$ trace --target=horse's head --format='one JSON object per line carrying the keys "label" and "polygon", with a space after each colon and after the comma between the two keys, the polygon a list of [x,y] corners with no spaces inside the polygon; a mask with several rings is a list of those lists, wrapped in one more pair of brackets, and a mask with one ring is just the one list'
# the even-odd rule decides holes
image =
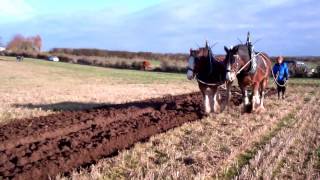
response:
{"label": "horse's head", "polygon": [[208,64],[211,56],[212,59],[212,54],[209,46],[207,44],[206,46],[197,50],[190,49],[190,53],[188,61],[187,74],[187,78],[190,80],[192,80],[195,76],[196,75],[206,67],[207,67]]}
{"label": "horse's head", "polygon": [[237,45],[237,46],[229,48],[225,47],[224,48],[226,52],[226,60],[225,58],[226,66],[226,80],[230,82],[234,81],[239,71],[246,63],[246,62],[250,60],[250,55],[249,57],[248,49],[246,45]]}

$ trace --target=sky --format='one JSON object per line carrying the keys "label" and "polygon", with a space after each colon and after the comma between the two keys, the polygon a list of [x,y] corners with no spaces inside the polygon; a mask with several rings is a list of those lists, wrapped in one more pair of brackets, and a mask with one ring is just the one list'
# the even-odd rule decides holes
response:
{"label": "sky", "polygon": [[79,48],[94,48],[114,50],[158,52],[163,53],[188,53],[190,48],[197,48],[204,45],[206,39],[210,44],[218,43],[212,50],[217,54],[224,54],[224,46],[230,47],[236,45],[245,40],[247,31],[251,32],[253,42],[257,41],[255,45],[256,50],[265,52],[271,55],[289,55],[293,56],[311,55],[315,56],[320,55],[320,0],[233,0],[228,1],[216,0],[91,0],[0,0],[0,35],[2,43],[6,44],[14,35],[21,34],[25,36],[40,35],[43,40],[43,50],[49,50],[56,47]]}

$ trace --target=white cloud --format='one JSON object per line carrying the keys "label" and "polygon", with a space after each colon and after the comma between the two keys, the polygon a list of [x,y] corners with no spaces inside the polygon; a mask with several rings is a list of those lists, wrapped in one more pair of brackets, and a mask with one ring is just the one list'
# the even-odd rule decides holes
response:
{"label": "white cloud", "polygon": [[[15,27],[6,26],[6,30],[0,29],[0,31],[15,32],[20,30],[23,25],[23,33],[36,34],[40,33],[44,37],[46,50],[53,47],[90,47],[120,50],[165,52],[184,52],[191,47],[195,47],[196,42],[201,45],[206,39],[212,42],[220,42],[215,48],[215,53],[223,53],[223,45],[233,45],[238,42],[237,38],[244,39],[247,31],[252,31],[253,40],[263,39],[257,43],[256,48],[274,54],[282,53],[287,54],[314,54],[314,50],[309,47],[310,42],[317,43],[315,47],[319,47],[319,42],[311,39],[319,36],[319,17],[318,11],[320,3],[316,0],[273,0],[269,1],[263,0],[252,1],[244,0],[235,0],[231,2],[215,0],[191,0],[181,1],[177,0],[158,4],[133,13],[128,13],[125,7],[119,9],[114,7],[93,12],[82,11],[77,13],[71,12],[61,15],[38,16],[24,23],[16,23]],[[11,13],[20,16],[36,13],[30,7],[29,11]],[[14,0],[9,3],[24,3],[23,1]],[[3,6],[0,5],[0,19],[1,17]],[[296,42],[302,43],[303,47],[298,46]],[[9,5],[16,7],[20,5]]]}
{"label": "white cloud", "polygon": [[24,0],[0,0],[0,14],[1,22],[11,21],[16,20],[23,20],[29,18],[33,16],[33,8]]}

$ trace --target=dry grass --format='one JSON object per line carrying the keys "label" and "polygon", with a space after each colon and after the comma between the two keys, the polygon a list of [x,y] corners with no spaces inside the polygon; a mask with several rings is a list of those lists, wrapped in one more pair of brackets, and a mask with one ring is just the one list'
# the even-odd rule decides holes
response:
{"label": "dry grass", "polygon": [[44,61],[40,61],[26,58],[24,62],[19,63],[15,62],[14,58],[0,57],[0,65],[1,69],[0,74],[1,79],[0,90],[0,122],[7,122],[13,119],[32,117],[50,114],[56,111],[92,108],[104,104],[124,103],[125,102],[157,97],[169,94],[178,94],[190,92],[197,90],[196,84],[187,81],[185,75],[179,74],[146,72],[129,70],[119,70],[62,63],[57,63]]}
{"label": "dry grass", "polygon": [[[320,141],[319,132],[319,124],[320,116],[318,108],[319,103],[319,99],[313,96],[308,102],[308,106],[304,104],[296,110],[295,115],[288,117],[288,123],[284,125],[280,132],[275,135],[264,147],[260,149],[250,161],[247,166],[243,168],[239,176],[240,179],[256,179],[261,178],[266,179],[270,179],[270,177],[278,179],[319,179],[319,169],[317,170],[313,167],[316,163],[316,153],[315,149],[319,146]],[[317,97],[319,97],[319,92],[316,93]]]}
{"label": "dry grass", "polygon": [[[289,88],[289,96],[286,101],[278,101],[274,97],[268,98],[266,103],[269,110],[264,114],[240,114],[240,109],[229,109],[229,111],[219,114],[212,118],[204,119],[198,122],[186,124],[178,128],[171,130],[164,134],[160,134],[153,137],[146,143],[138,143],[131,149],[120,152],[118,156],[102,160],[98,163],[92,166],[89,170],[76,171],[68,178],[75,179],[185,179],[197,179],[216,178],[231,179],[236,176],[253,178],[255,176],[246,176],[246,170],[252,161],[259,160],[261,151],[271,143],[278,144],[287,149],[291,146],[290,140],[280,136],[288,134],[286,129],[290,129],[293,133],[301,128],[297,123],[302,121],[301,117],[304,113],[308,112],[314,115],[319,106],[314,102],[318,101],[319,93],[312,87],[304,87],[298,86]],[[285,167],[282,159],[276,160],[271,158],[271,162],[265,161],[266,166],[270,163],[274,163],[274,167]],[[273,176],[279,177],[283,174],[272,169],[269,174],[265,174],[264,178],[269,179]],[[309,116],[313,120],[310,125],[303,128],[305,130],[316,124],[319,116]],[[283,154],[282,149],[278,148],[271,157],[278,158],[278,153]],[[226,174],[231,167],[236,167],[236,172],[232,174]],[[309,170],[303,169],[309,177],[308,171],[315,171],[311,162]],[[304,97],[310,97],[310,101],[306,102]],[[310,92],[314,93],[318,96],[310,96]],[[279,136],[281,137],[279,141],[273,140]],[[58,180],[67,178],[59,176]],[[297,152],[304,152],[300,148]],[[259,165],[252,168],[259,168]]]}
{"label": "dry grass", "polygon": [[[266,99],[266,106],[267,110],[265,114],[241,114],[240,107],[230,109],[211,118],[207,118],[197,122],[187,124],[164,133],[151,137],[149,141],[144,143],[137,143],[133,148],[119,152],[117,156],[101,160],[90,168],[72,172],[71,177],[58,176],[57,179],[196,179],[226,178],[257,179],[261,177],[267,179],[276,178],[281,179],[286,178],[297,179],[301,178],[318,179],[320,170],[319,107],[320,100],[319,81],[308,81],[302,80],[292,80],[288,90],[288,98],[284,101],[278,101],[275,96]],[[41,62],[29,59],[22,63],[17,63],[12,60],[0,57],[2,83],[0,85],[0,122],[8,121],[13,119],[44,115],[67,109],[78,109],[89,108],[108,103],[121,103],[130,101],[162,96],[168,93],[173,94],[187,93],[198,90],[196,84],[186,81],[184,75],[117,70],[60,63]]]}

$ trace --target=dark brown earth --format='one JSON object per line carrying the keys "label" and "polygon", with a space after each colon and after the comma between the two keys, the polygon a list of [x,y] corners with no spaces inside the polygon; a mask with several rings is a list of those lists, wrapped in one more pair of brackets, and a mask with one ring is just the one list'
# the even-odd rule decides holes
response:
{"label": "dark brown earth", "polygon": [[[145,141],[151,136],[181,125],[184,123],[202,119],[202,98],[199,92],[177,96],[173,96],[117,105],[111,105],[83,111],[68,111],[47,116],[15,121],[0,127],[0,178],[9,179],[48,179],[55,176],[59,173],[69,172],[73,169],[91,164],[102,158],[115,154],[121,149],[128,148],[138,141]],[[234,105],[238,105],[242,102],[240,96],[236,95],[232,100]],[[268,94],[272,94],[276,91],[272,89]]]}

